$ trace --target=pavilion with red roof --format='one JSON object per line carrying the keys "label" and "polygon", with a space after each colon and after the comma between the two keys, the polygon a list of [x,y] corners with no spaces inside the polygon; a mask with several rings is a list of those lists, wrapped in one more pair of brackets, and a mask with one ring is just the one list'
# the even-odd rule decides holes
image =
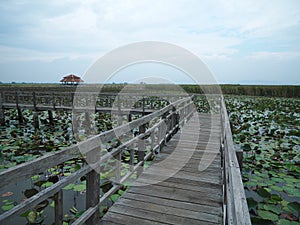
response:
{"label": "pavilion with red roof", "polygon": [[70,74],[70,75],[63,77],[64,78],[59,81],[63,83],[62,84],[72,85],[76,85],[82,82],[84,82],[81,78],[73,74]]}

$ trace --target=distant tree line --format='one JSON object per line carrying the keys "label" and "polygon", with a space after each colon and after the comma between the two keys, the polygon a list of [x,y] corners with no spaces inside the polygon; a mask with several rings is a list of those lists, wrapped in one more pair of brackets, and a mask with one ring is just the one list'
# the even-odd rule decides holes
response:
{"label": "distant tree line", "polygon": [[[292,85],[294,86],[286,85],[282,86],[276,85],[220,85],[223,94],[238,95],[260,96],[279,97],[295,98],[299,98],[300,96],[300,86]],[[189,93],[198,93],[202,94],[203,92],[200,85],[181,85],[184,90]]]}
{"label": "distant tree line", "polygon": [[[286,85],[282,86],[272,85],[220,85],[223,94],[238,95],[262,96],[277,97],[300,98],[300,85]],[[166,84],[126,84],[106,84],[103,86],[101,86],[101,92],[112,92],[117,93],[121,91],[128,91],[144,93],[154,93],[163,90],[167,92],[175,92],[179,90],[178,85]],[[0,84],[0,91],[31,91],[42,92],[46,90],[49,92],[75,92],[78,87],[80,91],[80,86],[68,86],[68,87],[58,84]],[[200,85],[183,84],[179,86],[187,93],[203,94],[203,91]],[[88,91],[99,92],[99,85],[91,84],[86,84],[89,86]],[[212,85],[205,85],[207,91],[211,86],[212,93],[216,86]],[[86,87],[84,90],[87,91]]]}

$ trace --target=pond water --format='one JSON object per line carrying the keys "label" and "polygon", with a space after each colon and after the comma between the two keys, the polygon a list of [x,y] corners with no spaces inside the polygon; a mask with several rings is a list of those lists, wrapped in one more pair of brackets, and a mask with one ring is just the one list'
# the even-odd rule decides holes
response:
{"label": "pond water", "polygon": [[[1,204],[0,202],[1,207],[5,205],[4,199],[15,204],[25,199],[24,191],[32,189],[34,186],[31,179],[23,182],[20,182],[9,186],[4,189],[0,189],[1,197]],[[71,190],[63,190],[63,203],[64,215],[69,214],[71,216],[70,209],[74,207],[79,211],[85,210],[85,191],[78,192]],[[42,215],[38,217],[44,220],[42,224],[49,225],[53,224],[54,218],[54,210],[53,203],[52,199],[47,199],[49,205],[43,209]],[[14,225],[20,225],[29,224],[26,216],[22,217],[23,216],[15,216],[9,224]],[[6,193],[12,194],[6,198],[5,196]],[[1,214],[4,212],[2,208],[0,210]]]}

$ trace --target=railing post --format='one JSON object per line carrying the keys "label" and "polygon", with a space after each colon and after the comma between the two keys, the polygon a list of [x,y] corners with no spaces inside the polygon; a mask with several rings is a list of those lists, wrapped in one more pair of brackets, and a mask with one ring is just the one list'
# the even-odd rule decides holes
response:
{"label": "railing post", "polygon": [[176,124],[175,123],[175,114],[176,110],[174,106],[172,109],[171,119],[170,117],[171,121],[171,124],[170,129],[172,134],[173,134],[173,130]]}
{"label": "railing post", "polygon": [[134,157],[135,153],[134,148],[134,144],[131,144],[130,147],[130,163],[129,161],[130,167],[130,171],[133,171],[134,169]]}
{"label": "railing post", "polygon": [[5,117],[3,103],[3,92],[1,92],[0,101],[0,125],[3,126],[5,125]]}
{"label": "railing post", "polygon": [[155,137],[154,130],[152,130],[150,135],[151,143],[151,150],[153,155],[155,155],[154,147],[155,145]]}
{"label": "railing post", "polygon": [[242,168],[243,164],[242,166],[243,162],[243,150],[241,149],[236,149],[236,151],[235,151],[239,166],[240,170],[241,174],[242,172]]}
{"label": "railing post", "polygon": [[18,115],[19,124],[23,124],[24,120],[21,108],[19,106],[19,99],[18,92],[15,92],[15,96],[16,104]]}
{"label": "railing post", "polygon": [[[74,102],[73,104],[75,94],[72,92],[71,95],[70,103],[73,108]],[[76,103],[75,102],[75,104],[76,104]]]}
{"label": "railing post", "polygon": [[[99,203],[100,195],[100,176],[98,172],[96,171],[98,167],[93,170],[87,174],[86,179],[86,209],[88,209],[95,206]],[[87,153],[87,160],[90,164],[95,163],[100,159],[99,155],[100,151],[98,148]],[[86,221],[86,225],[94,225],[98,223],[100,215],[99,210],[95,210],[97,211]]]}
{"label": "railing post", "polygon": [[49,122],[50,125],[54,125],[53,115],[52,110],[48,110],[48,114]]}
{"label": "railing post", "polygon": [[35,92],[31,93],[33,94],[33,106],[35,112],[36,110],[36,104],[37,106],[36,101],[36,93]]}
{"label": "railing post", "polygon": [[118,184],[120,184],[121,176],[121,149],[120,151],[116,156],[116,169],[115,178],[115,182]]}
{"label": "railing post", "polygon": [[162,146],[166,144],[167,140],[166,139],[166,135],[168,131],[168,126],[166,116],[167,118],[167,114],[166,113],[162,115],[162,119],[164,122],[162,123],[161,136],[162,140],[163,140],[161,144],[160,148],[162,148]]}
{"label": "railing post", "polygon": [[52,98],[53,110],[55,110],[55,104],[56,106],[55,100],[55,96],[53,92],[52,94]]}
{"label": "railing post", "polygon": [[145,116],[145,98],[143,95],[142,102],[142,107],[143,113],[142,111],[142,116]]}
{"label": "railing post", "polygon": [[[138,142],[138,149],[137,156],[138,162],[144,161],[145,153],[145,142],[144,137],[142,138],[140,138]],[[140,176],[143,171],[143,169],[144,163],[142,163],[140,167],[137,170],[137,176]],[[144,124],[139,127],[139,134],[141,134],[145,133],[145,124]]]}
{"label": "railing post", "polygon": [[54,208],[55,212],[55,225],[62,225],[63,223],[63,191],[61,190],[54,195],[55,209]]}
{"label": "railing post", "polygon": [[118,106],[117,120],[118,126],[122,125],[123,121],[123,119],[121,109],[121,104],[120,97],[121,96],[117,95],[117,108]]}
{"label": "railing post", "polygon": [[127,117],[128,117],[128,122],[131,122],[132,120],[132,116],[130,112]]}
{"label": "railing post", "polygon": [[38,129],[39,127],[39,122],[37,109],[36,104],[37,106],[36,101],[36,95],[34,91],[33,94],[33,106],[34,110],[33,115],[33,124],[35,129]]}

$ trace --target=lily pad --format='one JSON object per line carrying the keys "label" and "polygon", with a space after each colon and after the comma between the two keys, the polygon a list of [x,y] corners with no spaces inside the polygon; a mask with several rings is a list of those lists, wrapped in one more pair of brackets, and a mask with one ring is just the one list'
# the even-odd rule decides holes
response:
{"label": "lily pad", "polygon": [[269,211],[263,210],[257,210],[258,215],[262,218],[268,220],[274,221],[278,220],[278,215],[276,215],[276,214]]}
{"label": "lily pad", "polygon": [[75,191],[82,192],[80,191],[85,191],[86,189],[86,185],[84,184],[77,184],[79,185],[75,185],[73,189]]}
{"label": "lily pad", "polygon": [[264,204],[264,209],[268,211],[270,211],[278,215],[279,215],[282,210],[279,205],[266,204],[265,206]]}
{"label": "lily pad", "polygon": [[300,197],[300,191],[298,189],[286,186],[284,186],[283,189],[287,194],[292,196],[299,197]]}
{"label": "lily pad", "polygon": [[14,204],[12,203],[10,204],[6,204],[1,207],[3,211],[7,211],[13,208],[14,206]]}
{"label": "lily pad", "polygon": [[267,189],[265,188],[260,188],[259,190],[258,188],[257,194],[262,197],[264,198],[268,198],[272,196],[271,195]]}
{"label": "lily pad", "polygon": [[280,219],[277,224],[278,225],[299,225],[299,222],[287,220],[285,219]]}
{"label": "lily pad", "polygon": [[287,204],[287,207],[291,210],[296,214],[300,215],[300,204],[297,202],[291,202]]}
{"label": "lily pad", "polygon": [[256,209],[258,202],[256,201],[252,198],[247,198],[247,202],[249,209],[249,210],[254,209]]}
{"label": "lily pad", "polygon": [[112,194],[114,195],[110,196],[110,199],[114,202],[116,202],[120,197],[120,195],[116,194]]}

